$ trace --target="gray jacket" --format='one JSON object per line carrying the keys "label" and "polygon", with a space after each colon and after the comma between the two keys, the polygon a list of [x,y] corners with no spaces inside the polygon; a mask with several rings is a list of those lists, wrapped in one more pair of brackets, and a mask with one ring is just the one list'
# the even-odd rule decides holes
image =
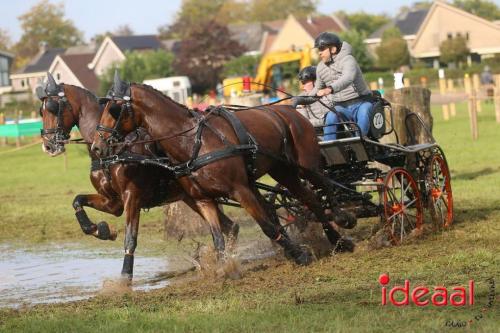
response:
{"label": "gray jacket", "polygon": [[[329,106],[333,105],[333,99],[332,95],[328,95],[321,98],[322,105],[320,102],[315,102],[309,105],[304,105],[297,107],[297,111],[301,113],[304,116],[311,122],[314,127],[322,127],[324,124],[324,116],[331,110],[323,105]],[[302,95],[305,96],[307,95]]]}
{"label": "gray jacket", "polygon": [[364,80],[360,67],[352,54],[352,49],[351,45],[344,41],[341,48],[340,52],[332,57],[333,62],[326,64],[321,61],[317,66],[315,88],[308,94],[312,96],[316,95],[318,90],[328,87],[333,88],[333,100],[336,102],[342,102],[366,95],[372,94]]}

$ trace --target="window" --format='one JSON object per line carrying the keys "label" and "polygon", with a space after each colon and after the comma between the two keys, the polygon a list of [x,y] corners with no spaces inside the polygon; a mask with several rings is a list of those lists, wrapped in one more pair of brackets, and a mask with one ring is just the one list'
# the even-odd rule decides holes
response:
{"label": "window", "polygon": [[0,72],[7,72],[8,70],[8,62],[7,58],[0,58]]}
{"label": "window", "polygon": [[466,40],[469,40],[470,39],[470,35],[469,32],[466,32],[465,36]]}
{"label": "window", "polygon": [[450,40],[453,38],[452,33],[448,33],[447,35],[447,39]]}
{"label": "window", "polygon": [[24,89],[25,85],[25,81],[23,80],[21,80],[21,87],[23,87]]}
{"label": "window", "polygon": [[56,77],[59,82],[61,77],[60,73],[57,73],[56,76]]}

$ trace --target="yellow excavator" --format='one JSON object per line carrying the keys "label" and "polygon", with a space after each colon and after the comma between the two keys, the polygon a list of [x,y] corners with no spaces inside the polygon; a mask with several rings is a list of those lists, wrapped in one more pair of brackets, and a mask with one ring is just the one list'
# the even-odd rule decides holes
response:
{"label": "yellow excavator", "polygon": [[[272,66],[295,61],[300,61],[300,69],[310,65],[311,65],[311,48],[307,47],[299,51],[281,51],[268,53],[263,56],[259,64],[256,77],[254,78],[235,77],[229,78],[223,80],[223,92],[224,96],[240,95],[245,91],[251,90],[251,92],[260,92],[264,90],[266,86],[270,85],[272,72]],[[245,83],[251,80],[252,84]]]}

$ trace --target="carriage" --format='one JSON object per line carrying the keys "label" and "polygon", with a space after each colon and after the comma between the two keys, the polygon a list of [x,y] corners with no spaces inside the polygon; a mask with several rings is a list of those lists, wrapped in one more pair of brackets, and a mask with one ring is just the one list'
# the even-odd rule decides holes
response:
{"label": "carriage", "polygon": [[[391,105],[380,96],[375,96],[369,135],[361,137],[357,124],[344,122],[341,138],[331,141],[319,141],[310,123],[289,105],[267,105],[256,107],[219,106],[211,108],[204,114],[187,108],[149,86],[123,82],[116,73],[111,94],[99,101],[87,91],[78,87],[59,84],[49,74],[47,86],[38,92],[42,105],[44,149],[53,157],[63,152],[73,125],[78,124],[92,160],[91,177],[94,186],[102,195],[77,195],[73,202],[76,217],[83,232],[104,240],[114,240],[117,236],[105,221],[94,225],[82,207],[88,206],[117,215],[126,214],[125,254],[122,275],[132,278],[134,252],[136,247],[140,209],[182,199],[209,223],[218,257],[224,258],[225,247],[223,233],[231,239],[237,237],[238,227],[220,209],[217,204],[241,206],[254,218],[268,238],[277,242],[299,265],[309,265],[313,259],[310,252],[289,238],[278,217],[287,225],[290,220],[315,220],[321,223],[328,240],[340,251],[353,251],[353,241],[340,235],[333,222],[343,228],[353,228],[357,218],[379,216],[393,243],[400,244],[409,236],[422,231],[425,207],[438,226],[447,227],[453,222],[453,203],[450,176],[445,156],[420,117],[410,112],[403,120],[410,140],[401,140],[396,133]],[[274,186],[256,180],[267,173],[281,185]],[[427,132],[427,142],[415,142],[417,131]],[[394,132],[396,143],[387,143],[384,139]],[[105,105],[102,113],[99,106],[101,100]]]}
{"label": "carriage", "polygon": [[[330,181],[330,185],[337,205],[343,210],[349,212],[359,218],[380,217],[380,226],[385,228],[392,243],[401,244],[410,236],[419,235],[423,229],[425,216],[430,216],[434,228],[447,228],[453,223],[453,200],[450,173],[444,152],[436,142],[428,127],[417,113],[409,112],[405,117],[403,123],[409,144],[402,144],[396,132],[392,107],[388,101],[378,95],[370,119],[370,129],[367,137],[359,136],[360,131],[356,123],[344,121],[338,124],[338,140],[322,141],[322,128],[316,128],[323,161],[323,171]],[[312,214],[281,185],[271,186],[257,182],[258,187],[273,206],[284,225],[305,222]],[[331,208],[331,201],[327,194],[319,189],[314,189],[325,209]],[[424,132],[428,142],[422,143],[415,142],[418,136],[416,132]],[[239,206],[225,199],[219,199],[220,204]],[[392,135],[396,142],[384,143],[384,139]],[[424,215],[425,209],[430,214]]]}

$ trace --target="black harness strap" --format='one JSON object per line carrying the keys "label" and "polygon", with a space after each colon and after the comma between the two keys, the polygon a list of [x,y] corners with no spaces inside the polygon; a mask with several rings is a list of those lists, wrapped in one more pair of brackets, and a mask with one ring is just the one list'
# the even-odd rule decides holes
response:
{"label": "black harness strap", "polygon": [[228,122],[232,127],[236,134],[241,147],[252,147],[249,150],[250,154],[244,154],[245,165],[252,182],[255,181],[254,176],[256,171],[255,168],[255,162],[257,155],[258,146],[256,141],[239,119],[234,113],[221,106],[217,106],[219,107],[214,108],[212,112],[214,114],[220,116]]}

